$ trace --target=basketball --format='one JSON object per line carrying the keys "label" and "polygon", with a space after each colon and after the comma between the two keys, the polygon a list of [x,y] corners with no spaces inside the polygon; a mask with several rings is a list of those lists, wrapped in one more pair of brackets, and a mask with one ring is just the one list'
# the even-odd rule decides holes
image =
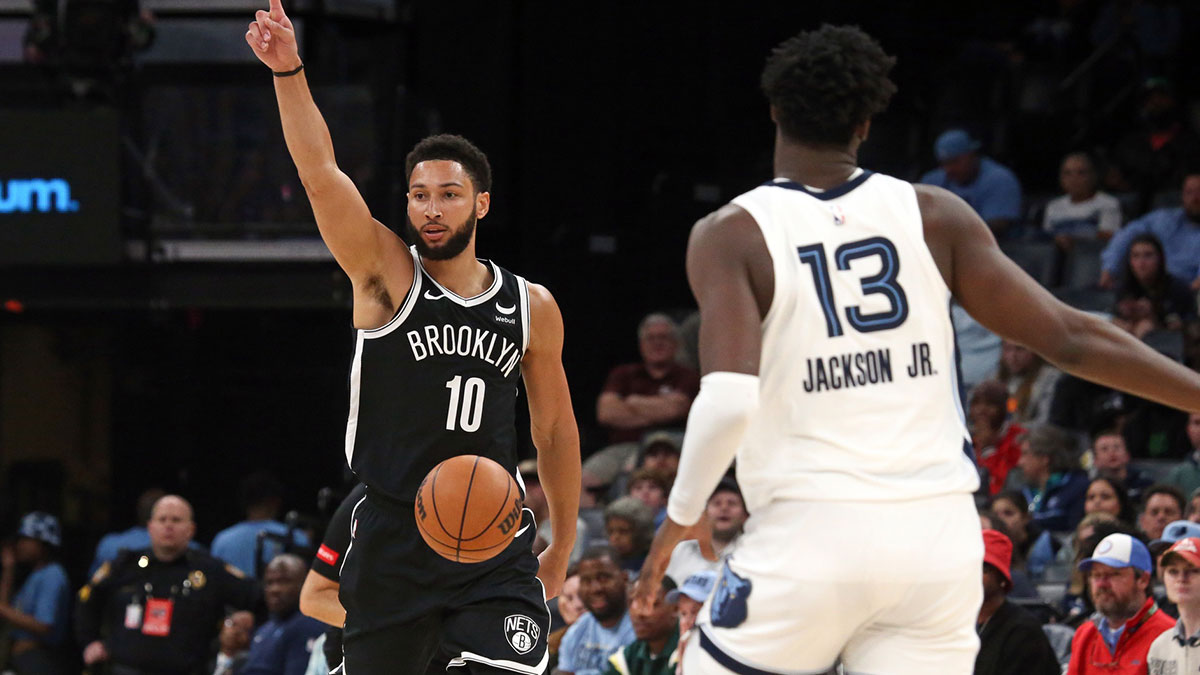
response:
{"label": "basketball", "polygon": [[476,455],[461,455],[443,461],[428,473],[419,487],[414,507],[414,515],[422,538],[436,553],[449,560],[462,563],[476,563],[486,561],[504,550],[513,539],[520,525],[523,503],[517,484],[513,476],[496,461]]}

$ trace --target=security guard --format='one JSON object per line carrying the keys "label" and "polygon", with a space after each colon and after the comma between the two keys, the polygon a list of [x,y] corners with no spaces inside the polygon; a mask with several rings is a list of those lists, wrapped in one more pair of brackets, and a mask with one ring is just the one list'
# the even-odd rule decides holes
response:
{"label": "security guard", "polygon": [[202,552],[187,549],[195,529],[190,505],[179,496],[167,495],[156,503],[148,526],[151,548],[124,552],[113,561],[102,565],[79,593],[77,628],[79,643],[85,645],[84,660],[88,666],[108,662],[112,675],[192,675],[202,670],[228,605],[242,610],[254,607],[262,596],[256,583],[234,568]]}

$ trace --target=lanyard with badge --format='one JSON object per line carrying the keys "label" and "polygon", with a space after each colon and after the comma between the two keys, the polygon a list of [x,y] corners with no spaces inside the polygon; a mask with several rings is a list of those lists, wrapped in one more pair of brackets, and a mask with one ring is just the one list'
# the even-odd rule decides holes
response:
{"label": "lanyard with badge", "polygon": [[[154,585],[146,581],[141,597],[145,602],[139,602],[139,596],[135,594],[125,611],[125,628],[132,630],[140,630],[144,635],[158,637],[167,637],[170,633],[174,604],[177,597],[185,597],[189,595],[193,584],[193,577],[199,576],[196,586],[200,587],[203,583],[203,574],[197,571],[193,573],[179,585],[172,585],[166,598],[154,597]],[[148,556],[142,556],[138,563],[139,567],[146,568],[150,562]]]}

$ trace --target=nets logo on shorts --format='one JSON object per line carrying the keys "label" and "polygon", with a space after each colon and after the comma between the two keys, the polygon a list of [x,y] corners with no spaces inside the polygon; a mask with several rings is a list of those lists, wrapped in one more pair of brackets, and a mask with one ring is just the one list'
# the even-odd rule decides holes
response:
{"label": "nets logo on shorts", "polygon": [[510,615],[504,619],[504,629],[505,635],[511,647],[519,654],[525,654],[532,650],[537,643],[540,632],[540,626],[529,617],[522,615]]}

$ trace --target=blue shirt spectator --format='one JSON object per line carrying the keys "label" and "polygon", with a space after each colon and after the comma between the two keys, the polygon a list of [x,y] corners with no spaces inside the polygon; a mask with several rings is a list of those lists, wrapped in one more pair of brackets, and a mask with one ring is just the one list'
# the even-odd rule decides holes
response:
{"label": "blue shirt spectator", "polygon": [[137,525],[121,532],[113,532],[103,536],[97,545],[93,560],[88,572],[88,577],[91,578],[103,563],[113,561],[122,550],[141,550],[151,547],[151,542],[146,526],[150,519],[154,505],[165,493],[161,488],[153,487],[143,491],[139,496],[136,505]]}
{"label": "blue shirt spectator", "polygon": [[122,550],[138,550],[150,548],[150,539],[147,528],[143,526],[135,526],[121,532],[113,532],[104,536],[97,545],[93,560],[88,572],[89,579],[103,563],[113,561]]}
{"label": "blue shirt spectator", "polygon": [[[9,624],[14,645],[13,664],[18,672],[41,672],[59,660],[69,627],[70,585],[63,567],[53,559],[62,544],[60,527],[56,517],[45,512],[31,512],[22,517],[15,542],[0,549],[0,584],[11,589],[18,564],[33,569],[9,603],[0,603],[0,622]],[[45,661],[41,667],[36,664]]]}
{"label": "blue shirt spectator", "polygon": [[935,153],[941,166],[927,173],[921,178],[920,183],[942,187],[953,192],[967,202],[993,230],[1003,230],[1007,225],[1020,221],[1022,202],[1022,193],[1019,181],[1011,170],[987,157],[981,157],[978,153],[980,142],[971,138],[964,130],[953,129],[942,134],[935,143]]}
{"label": "blue shirt spectator", "polygon": [[[253,579],[257,576],[257,561],[266,564],[283,551],[283,547],[277,539],[264,539],[261,560],[255,561],[256,548],[259,534],[264,532],[286,538],[289,528],[275,519],[281,509],[283,501],[283,485],[273,474],[264,471],[250,474],[243,479],[240,488],[240,497],[247,519],[222,531],[214,537],[211,552],[213,556],[233,565]],[[291,540],[294,545],[302,547],[309,546],[308,536],[297,531]]]}
{"label": "blue shirt spectator", "polygon": [[50,562],[30,573],[16,594],[13,601],[14,608],[50,627],[50,632],[44,636],[38,636],[23,630],[13,630],[12,635],[14,640],[35,640],[49,646],[61,645],[66,638],[69,627],[68,622],[71,593],[69,579],[64,569],[58,562]]}
{"label": "blue shirt spectator", "polygon": [[[1142,234],[1151,234],[1157,237],[1165,250],[1167,272],[1173,276],[1190,284],[1200,277],[1200,212],[1189,215],[1185,208],[1167,208],[1156,210],[1132,222],[1117,232],[1101,254],[1102,271],[1112,280],[1118,276],[1126,258],[1129,246],[1133,239]],[[1200,190],[1200,176],[1192,177]]]}
{"label": "blue shirt spectator", "polygon": [[[285,524],[272,520],[254,520],[241,522],[221,531],[214,537],[211,550],[213,556],[233,565],[253,579],[256,575],[255,554],[259,531],[286,537],[289,529]],[[262,563],[266,563],[283,551],[278,541],[265,540],[263,544]],[[309,546],[308,536],[296,530],[293,535],[293,543],[298,546],[305,547]]]}
{"label": "blue shirt spectator", "polygon": [[620,622],[612,628],[606,628],[589,612],[580,617],[567,631],[559,649],[558,669],[576,675],[600,675],[606,666],[608,656],[619,649],[637,640],[629,613],[625,613]]}
{"label": "blue shirt spectator", "polygon": [[305,675],[318,638],[324,634],[326,626],[294,609],[290,614],[272,617],[256,631],[246,660],[239,671],[239,675]]}

